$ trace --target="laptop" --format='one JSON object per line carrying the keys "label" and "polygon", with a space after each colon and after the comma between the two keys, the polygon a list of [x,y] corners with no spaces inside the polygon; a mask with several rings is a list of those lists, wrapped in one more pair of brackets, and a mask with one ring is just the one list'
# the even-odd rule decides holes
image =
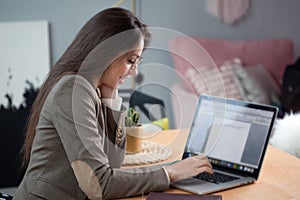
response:
{"label": "laptop", "polygon": [[258,179],[274,122],[278,112],[276,107],[248,102],[206,95],[201,95],[196,109],[183,155],[183,159],[193,155],[202,154],[206,155],[210,161],[213,167],[214,174],[202,173],[194,177],[172,183],[170,186],[198,194],[207,194],[247,184],[253,183]]}

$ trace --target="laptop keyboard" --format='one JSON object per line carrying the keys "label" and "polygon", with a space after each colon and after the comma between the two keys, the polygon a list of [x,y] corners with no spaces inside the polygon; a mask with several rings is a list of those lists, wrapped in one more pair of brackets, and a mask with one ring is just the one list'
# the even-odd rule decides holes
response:
{"label": "laptop keyboard", "polygon": [[195,178],[199,179],[213,183],[217,184],[222,183],[228,182],[231,181],[238,179],[239,178],[228,175],[216,172],[215,172],[212,174],[210,174],[206,172],[205,172],[203,173],[202,173],[194,177]]}

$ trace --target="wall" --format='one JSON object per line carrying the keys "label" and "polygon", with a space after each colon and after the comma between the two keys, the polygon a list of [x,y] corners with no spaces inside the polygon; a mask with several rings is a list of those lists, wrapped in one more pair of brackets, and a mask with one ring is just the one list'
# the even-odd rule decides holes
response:
{"label": "wall", "polygon": [[[178,31],[188,35],[197,35],[220,38],[235,39],[253,39],[276,38],[289,38],[293,40],[295,45],[295,58],[300,55],[300,38],[299,36],[300,28],[298,20],[300,16],[298,9],[300,6],[300,1],[296,0],[289,0],[288,2],[280,0],[251,0],[251,5],[249,14],[234,26],[227,26],[210,15],[205,9],[206,1],[202,0],[191,0],[187,1],[183,0],[141,0],[138,7],[140,8],[138,13],[147,24],[154,27],[162,27]],[[108,7],[117,1],[105,0],[91,0],[87,1],[77,0],[56,0],[52,1],[30,0],[23,1],[13,0],[0,0],[0,21],[16,21],[39,20],[47,20],[50,24],[50,32],[52,63],[58,59],[70,43],[81,26],[93,15],[100,10]],[[162,49],[153,49],[145,52],[145,65],[141,70],[143,74],[146,74],[143,84],[158,83],[164,86],[163,89],[147,89],[147,92],[165,99],[167,106],[167,112],[171,119],[171,127],[172,125],[172,118],[169,94],[166,90],[175,82],[179,80],[172,69],[172,61],[168,53]],[[130,9],[130,3],[127,3],[123,6]]]}

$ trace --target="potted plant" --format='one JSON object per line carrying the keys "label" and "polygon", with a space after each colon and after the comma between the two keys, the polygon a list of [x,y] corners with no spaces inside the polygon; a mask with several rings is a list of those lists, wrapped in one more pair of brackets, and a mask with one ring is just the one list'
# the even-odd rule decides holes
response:
{"label": "potted plant", "polygon": [[142,140],[143,128],[141,124],[139,124],[140,114],[131,107],[130,107],[127,112],[127,116],[125,117],[125,121],[126,141],[126,151],[129,153],[137,153],[141,151],[142,149]]}

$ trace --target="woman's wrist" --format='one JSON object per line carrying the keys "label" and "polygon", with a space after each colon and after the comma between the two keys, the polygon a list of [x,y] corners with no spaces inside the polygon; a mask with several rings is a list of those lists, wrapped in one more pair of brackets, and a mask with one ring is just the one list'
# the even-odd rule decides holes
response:
{"label": "woman's wrist", "polygon": [[212,168],[212,166],[206,156],[202,155],[198,155],[196,156],[190,157],[175,163],[171,165],[166,166],[165,169],[169,176],[170,181],[173,182],[181,180],[192,177],[204,172],[207,172],[211,174],[213,173]]}
{"label": "woman's wrist", "polygon": [[170,182],[174,182],[176,180],[175,176],[176,176],[173,169],[172,170],[172,166],[165,166],[164,169],[168,175],[168,177],[170,181]]}

